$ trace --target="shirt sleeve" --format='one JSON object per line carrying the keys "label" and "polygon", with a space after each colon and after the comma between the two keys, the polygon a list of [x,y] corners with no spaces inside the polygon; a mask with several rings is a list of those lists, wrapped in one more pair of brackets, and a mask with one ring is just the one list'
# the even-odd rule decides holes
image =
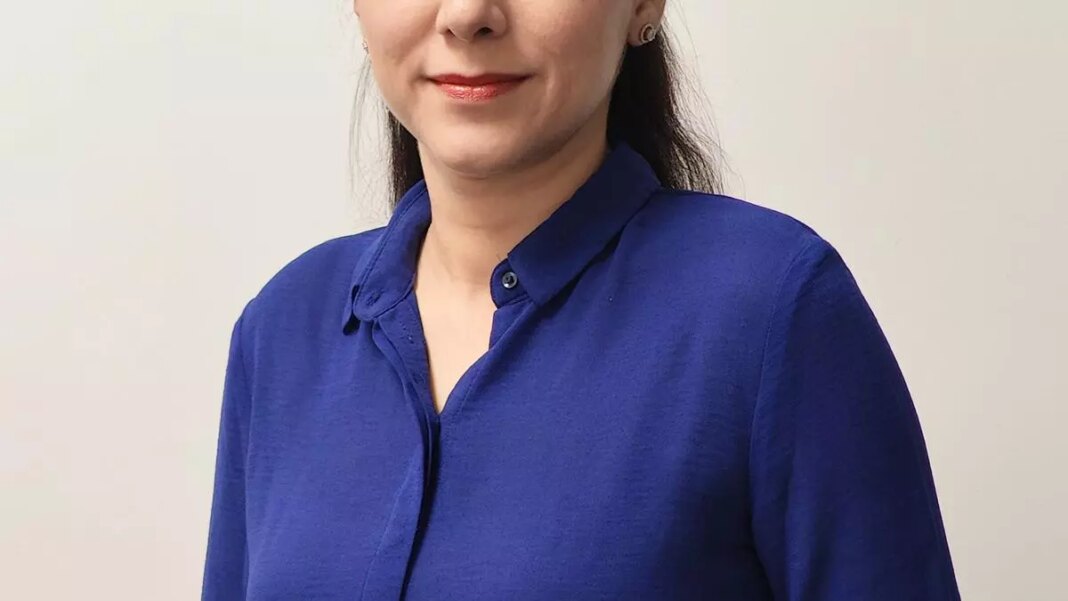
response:
{"label": "shirt sleeve", "polygon": [[202,587],[202,601],[235,601],[245,599],[248,566],[245,517],[245,460],[247,447],[250,398],[242,347],[242,326],[248,306],[233,324],[224,379],[215,463],[214,484]]}
{"label": "shirt sleeve", "polygon": [[750,495],[754,541],[775,599],[785,601],[955,601],[960,600],[922,430],[910,393],[888,341],[841,255],[826,241],[816,235],[800,250],[781,280],[767,334],[759,391],[754,409],[750,453]]}

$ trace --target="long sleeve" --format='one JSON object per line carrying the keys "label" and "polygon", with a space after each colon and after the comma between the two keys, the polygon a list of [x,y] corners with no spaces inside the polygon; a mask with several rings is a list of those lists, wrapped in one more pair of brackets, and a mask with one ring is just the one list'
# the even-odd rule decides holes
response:
{"label": "long sleeve", "polygon": [[223,388],[214,481],[206,555],[202,586],[202,601],[236,601],[245,599],[247,576],[247,556],[245,514],[245,456],[247,447],[250,398],[242,347],[242,326],[248,306],[234,324],[231,336]]}
{"label": "long sleeve", "polygon": [[910,393],[888,341],[841,255],[826,241],[816,235],[800,250],[781,280],[769,326],[750,442],[750,485],[753,533],[756,547],[775,598],[784,601],[939,601],[960,600],[924,438]]}

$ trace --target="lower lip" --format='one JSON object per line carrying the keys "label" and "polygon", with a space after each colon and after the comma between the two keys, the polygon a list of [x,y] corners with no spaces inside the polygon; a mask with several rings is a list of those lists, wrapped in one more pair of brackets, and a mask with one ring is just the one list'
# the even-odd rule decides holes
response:
{"label": "lower lip", "polygon": [[502,95],[518,87],[526,78],[476,85],[463,85],[433,81],[433,83],[449,97],[459,100],[471,102],[480,102],[492,99]]}

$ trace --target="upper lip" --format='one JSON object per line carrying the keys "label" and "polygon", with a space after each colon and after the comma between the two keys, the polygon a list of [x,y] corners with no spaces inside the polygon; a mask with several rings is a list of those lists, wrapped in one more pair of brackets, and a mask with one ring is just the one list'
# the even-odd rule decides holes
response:
{"label": "upper lip", "polygon": [[447,73],[449,74],[433,75],[428,78],[432,80],[441,83],[472,86],[489,84],[510,81],[525,78],[527,75],[517,74],[495,73],[489,73],[472,76],[460,75],[462,74]]}

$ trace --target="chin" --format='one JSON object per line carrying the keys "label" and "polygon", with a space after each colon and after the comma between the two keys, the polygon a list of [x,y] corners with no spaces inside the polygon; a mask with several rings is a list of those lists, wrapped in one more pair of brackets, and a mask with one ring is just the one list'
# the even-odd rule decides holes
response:
{"label": "chin", "polygon": [[503,132],[487,127],[479,127],[472,131],[458,131],[442,132],[437,140],[427,144],[440,163],[454,171],[475,177],[492,175],[510,168],[522,159],[526,152],[528,144],[520,143],[522,138],[515,135],[513,131]]}

